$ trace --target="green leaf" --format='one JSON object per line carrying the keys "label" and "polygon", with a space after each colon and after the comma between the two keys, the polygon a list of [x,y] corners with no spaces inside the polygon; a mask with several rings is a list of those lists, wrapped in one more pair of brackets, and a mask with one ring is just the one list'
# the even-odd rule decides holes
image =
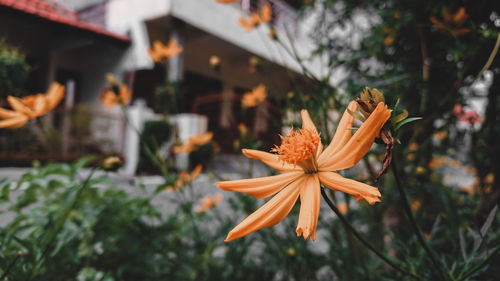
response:
{"label": "green leaf", "polygon": [[405,108],[403,111],[403,112],[397,115],[392,118],[391,117],[391,122],[393,125],[401,122],[408,117],[408,112]]}
{"label": "green leaf", "polygon": [[484,236],[490,228],[493,222],[496,215],[498,209],[498,205],[496,205],[490,212],[485,222],[481,228],[480,231],[481,235]]}
{"label": "green leaf", "polygon": [[93,156],[88,156],[83,158],[82,158],[77,161],[74,163],[73,163],[71,167],[73,171],[77,171],[85,167],[86,166],[96,158]]}
{"label": "green leaf", "polygon": [[416,121],[422,119],[422,117],[410,117],[412,118],[408,118],[396,125],[395,129],[396,131],[400,129],[402,126],[411,122]]}

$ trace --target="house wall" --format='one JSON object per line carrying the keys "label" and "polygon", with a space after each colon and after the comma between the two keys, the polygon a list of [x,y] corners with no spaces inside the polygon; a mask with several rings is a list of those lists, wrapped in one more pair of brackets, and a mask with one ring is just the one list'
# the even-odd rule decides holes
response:
{"label": "house wall", "polygon": [[[255,31],[247,33],[238,24],[238,18],[248,16],[238,4],[223,5],[211,0],[149,0],[146,6],[142,0],[109,0],[106,18],[106,24],[109,29],[116,32],[126,33],[130,29],[132,24],[139,22],[147,22],[170,17],[179,19],[188,24],[233,44],[247,51],[280,65],[294,70],[300,73],[301,69],[296,60],[279,45],[268,37],[269,29],[265,26],[258,27]],[[294,35],[294,45],[300,55],[305,57],[309,55],[314,46],[302,30],[307,30],[301,27],[303,21],[297,23],[298,27]],[[311,71],[316,74],[326,73],[318,59],[306,62]],[[277,31],[282,38],[286,38],[285,29],[277,27]],[[166,22],[164,33],[168,33],[169,26]]]}

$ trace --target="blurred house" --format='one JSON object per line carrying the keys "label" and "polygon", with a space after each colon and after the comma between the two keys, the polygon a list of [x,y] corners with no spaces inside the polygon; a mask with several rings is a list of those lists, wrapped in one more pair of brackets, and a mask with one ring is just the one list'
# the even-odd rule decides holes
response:
{"label": "blurred house", "polygon": [[[39,71],[35,88],[41,89],[52,80],[72,80],[75,84],[74,102],[97,103],[100,94],[100,90],[105,84],[104,73],[111,72],[119,76],[133,89],[133,100],[143,99],[149,107],[155,108],[155,89],[166,81],[180,81],[183,98],[186,102],[178,107],[179,112],[202,114],[208,116],[208,130],[214,131],[216,139],[224,150],[230,151],[235,132],[235,122],[246,121],[255,131],[271,142],[280,125],[268,123],[269,115],[257,110],[243,116],[240,103],[242,94],[261,83],[265,83],[273,94],[286,94],[291,88],[290,76],[301,72],[294,58],[268,36],[269,29],[262,25],[252,32],[246,32],[237,23],[239,18],[259,9],[266,3],[271,3],[273,17],[272,24],[283,38],[292,37],[299,53],[306,56],[312,48],[298,20],[298,9],[302,1],[266,0],[246,0],[226,5],[217,3],[213,0],[18,0],[0,0],[0,35],[9,43],[20,46],[27,52]],[[181,55],[170,60],[166,71],[152,62],[146,49],[156,40],[167,43],[171,38],[176,39],[185,50]],[[252,55],[259,57],[262,63],[262,72],[249,73],[249,59]],[[209,58],[214,55],[219,56],[221,63],[221,72],[216,72],[209,66]],[[279,118],[279,111],[271,101],[266,103],[266,111]],[[308,62],[311,71],[319,72],[319,61]],[[232,125],[228,115],[228,107],[237,116]],[[123,150],[124,145],[115,146],[116,150]]]}

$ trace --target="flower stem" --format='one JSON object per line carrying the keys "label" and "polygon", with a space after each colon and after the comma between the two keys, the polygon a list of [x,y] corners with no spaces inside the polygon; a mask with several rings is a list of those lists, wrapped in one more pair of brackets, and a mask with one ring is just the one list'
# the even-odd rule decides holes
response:
{"label": "flower stem", "polygon": [[484,258],[480,263],[475,266],[466,274],[462,277],[459,276],[458,280],[461,281],[466,279],[471,276],[476,272],[482,268],[487,262],[499,252],[500,248],[500,245],[493,250],[491,254]]}
{"label": "flower stem", "polygon": [[15,257],[4,272],[0,278],[0,280],[5,280],[7,276],[20,257],[22,254],[23,253],[19,251],[16,255]]}
{"label": "flower stem", "polygon": [[360,235],[354,228],[346,219],[340,212],[331,200],[330,200],[323,187],[321,187],[321,192],[323,199],[327,202],[328,206],[332,209],[343,224],[360,242],[374,253],[381,259],[395,269],[414,278],[418,280],[422,280],[421,277],[410,272],[397,265],[395,261],[393,261],[380,252]]}
{"label": "flower stem", "polygon": [[427,254],[431,261],[441,278],[441,280],[446,280],[444,273],[442,271],[440,266],[435,257],[433,252],[431,251],[424,238],[418,226],[415,221],[405,192],[400,178],[398,172],[397,165],[395,160],[393,157],[392,162],[392,169],[394,177],[396,181],[396,185],[400,193],[403,203],[405,212],[416,235],[419,242]]}

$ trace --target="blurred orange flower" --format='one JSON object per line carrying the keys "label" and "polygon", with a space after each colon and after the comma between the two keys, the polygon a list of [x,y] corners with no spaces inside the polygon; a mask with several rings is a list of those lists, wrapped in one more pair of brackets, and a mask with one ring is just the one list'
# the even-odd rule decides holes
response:
{"label": "blurred orange flower", "polygon": [[337,204],[337,208],[341,214],[345,215],[348,211],[348,205],[344,202],[342,202]]}
{"label": "blurred orange flower", "polygon": [[183,51],[183,47],[177,44],[179,43],[175,39],[171,39],[167,45],[164,45],[162,42],[158,41],[154,41],[152,48],[148,48],[148,52],[151,58],[154,62],[159,63],[163,61],[179,55]]}
{"label": "blurred orange flower", "polygon": [[[384,124],[389,119],[391,112],[384,103],[379,103],[370,116],[357,131],[354,136],[351,129],[354,119],[346,110],[338,126],[330,145],[324,151],[319,134],[306,109],[301,111],[302,121],[302,130],[292,131],[290,136],[282,137],[282,145],[273,149],[276,154],[256,150],[246,149],[242,151],[245,156],[259,160],[279,171],[280,175],[250,179],[245,179],[233,181],[217,182],[216,185],[223,190],[240,192],[249,194],[256,198],[265,198],[276,194],[274,197],[245,219],[230,232],[225,241],[230,241],[244,236],[263,228],[272,226],[283,220],[291,210],[299,197],[301,203],[298,224],[296,230],[297,236],[303,236],[306,240],[310,238],[316,240],[316,229],[320,207],[320,183],[333,190],[340,191],[353,195],[356,200],[362,199],[371,204],[378,202],[381,195],[377,188],[343,177],[334,171],[350,168],[360,161],[369,150]],[[349,105],[350,111],[356,111],[357,104],[353,101]]]}
{"label": "blurred orange flower", "polygon": [[189,138],[187,143],[183,145],[178,146],[174,146],[172,150],[173,150],[174,153],[191,153],[191,152],[196,150],[201,146],[205,145],[211,141],[213,137],[213,133],[212,132],[209,132],[205,133],[201,133],[192,137]]}
{"label": "blurred orange flower", "polygon": [[171,185],[167,186],[164,190],[171,191],[177,191],[181,190],[184,186],[190,184],[195,181],[195,180],[201,173],[203,169],[202,165],[198,164],[192,171],[190,175],[187,171],[183,171],[177,175],[177,178],[173,186]]}
{"label": "blurred orange flower", "polygon": [[132,94],[128,87],[124,84],[122,84],[119,88],[119,92],[117,95],[113,90],[114,86],[107,89],[101,94],[100,103],[102,103],[106,108],[110,109],[114,107],[119,103],[124,104],[122,105],[127,105],[130,103]]}
{"label": "blurred orange flower", "polygon": [[442,7],[442,14],[443,20],[438,20],[436,17],[432,16],[428,19],[433,23],[433,25],[436,29],[442,33],[451,35],[455,37],[459,35],[464,35],[470,32],[469,28],[462,27],[465,21],[469,16],[466,12],[465,7],[460,7],[454,14],[450,14],[450,13],[446,7]]}
{"label": "blurred orange flower", "polygon": [[254,107],[261,103],[262,102],[267,98],[267,94],[265,85],[263,84],[259,84],[259,85],[252,89],[252,91],[245,93],[242,98],[242,105],[245,107]]}
{"label": "blurred orange flower", "polygon": [[208,195],[202,199],[201,203],[195,207],[196,212],[201,213],[203,213],[213,208],[217,205],[219,204],[222,199],[222,195],[221,193],[217,193],[217,194],[212,196]]}
{"label": "blurred orange flower", "polygon": [[64,97],[64,91],[65,87],[57,82],[53,82],[49,88],[48,92],[45,94],[40,94],[19,98],[12,96],[8,96],[7,100],[12,109],[10,110],[0,108],[0,120],[0,128],[6,128],[13,129],[21,127],[29,120],[39,117],[54,109],[61,101]]}
{"label": "blurred orange flower", "polygon": [[255,12],[252,12],[248,18],[240,17],[238,20],[239,23],[243,28],[245,32],[250,32],[256,27],[261,24],[264,24],[270,22],[272,18],[272,9],[270,4],[266,3],[260,10],[260,14]]}

